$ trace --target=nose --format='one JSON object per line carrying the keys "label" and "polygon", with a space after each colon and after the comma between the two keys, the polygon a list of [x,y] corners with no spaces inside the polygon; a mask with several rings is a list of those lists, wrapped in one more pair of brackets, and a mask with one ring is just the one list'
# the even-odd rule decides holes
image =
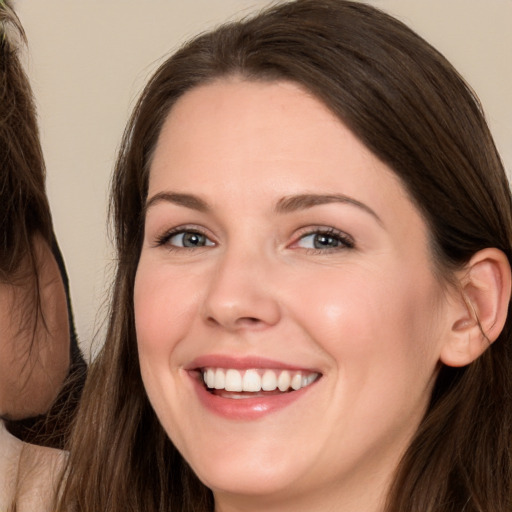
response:
{"label": "nose", "polygon": [[219,259],[209,285],[204,303],[204,317],[207,323],[232,331],[245,329],[256,330],[277,324],[281,317],[281,311],[272,274],[271,264],[260,251],[251,253],[244,251],[239,252],[231,251]]}

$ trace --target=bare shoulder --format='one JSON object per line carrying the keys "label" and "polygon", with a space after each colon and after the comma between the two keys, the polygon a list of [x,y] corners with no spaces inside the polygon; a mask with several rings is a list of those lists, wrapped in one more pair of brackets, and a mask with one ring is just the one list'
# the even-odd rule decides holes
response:
{"label": "bare shoulder", "polygon": [[51,512],[53,503],[61,473],[66,460],[66,455],[63,451],[32,445],[25,444],[20,455],[18,489],[17,488],[16,509],[17,512]]}

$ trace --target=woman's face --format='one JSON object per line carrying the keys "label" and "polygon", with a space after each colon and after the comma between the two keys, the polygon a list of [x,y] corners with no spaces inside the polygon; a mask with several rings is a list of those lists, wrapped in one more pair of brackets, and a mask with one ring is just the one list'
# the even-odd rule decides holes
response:
{"label": "woman's face", "polygon": [[258,83],[233,79],[195,88],[180,99],[165,122],[151,165],[144,241],[136,277],[134,300],[140,365],[147,394],[167,434],[203,482],[213,490],[218,504],[234,499],[258,504],[258,497],[316,503],[349,503],[352,496],[369,511],[379,500],[402,453],[424,414],[438,369],[439,354],[446,332],[446,292],[434,275],[425,224],[397,178],[323,104],[291,83]]}

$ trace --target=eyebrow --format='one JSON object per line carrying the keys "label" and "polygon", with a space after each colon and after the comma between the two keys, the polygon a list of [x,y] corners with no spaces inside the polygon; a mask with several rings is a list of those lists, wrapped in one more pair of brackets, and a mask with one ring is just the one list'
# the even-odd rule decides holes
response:
{"label": "eyebrow", "polygon": [[148,209],[162,202],[168,202],[191,209],[202,212],[206,212],[210,209],[209,205],[203,200],[194,195],[190,194],[167,192],[161,192],[152,196],[146,203],[144,209],[146,214]]}
{"label": "eyebrow", "polygon": [[307,209],[315,206],[333,203],[341,203],[355,206],[374,217],[380,225],[384,225],[382,221],[375,211],[365,204],[351,197],[341,194],[299,194],[285,197],[279,200],[275,209],[277,213],[290,213],[295,211]]}
{"label": "eyebrow", "polygon": [[[276,205],[274,210],[278,213],[289,213],[331,203],[340,203],[355,206],[374,217],[380,225],[384,224],[376,212],[365,204],[351,197],[341,194],[300,194],[281,198]],[[203,212],[209,211],[210,207],[207,202],[194,195],[190,194],[169,192],[159,192],[151,197],[146,203],[144,209],[146,214],[148,209],[162,202],[168,202],[191,209]]]}

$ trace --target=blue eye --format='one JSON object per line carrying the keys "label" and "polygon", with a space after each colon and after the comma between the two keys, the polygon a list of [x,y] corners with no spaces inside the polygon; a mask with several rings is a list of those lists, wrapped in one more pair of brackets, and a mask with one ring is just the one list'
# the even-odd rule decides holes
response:
{"label": "blue eye", "polygon": [[343,233],[333,230],[329,230],[327,231],[318,231],[304,235],[297,241],[297,246],[305,249],[324,250],[343,248],[351,248],[355,246],[353,240]]}
{"label": "blue eye", "polygon": [[206,235],[205,235],[196,231],[189,231],[183,230],[165,235],[162,239],[158,241],[158,245],[168,245],[180,248],[198,248],[215,245]]}

